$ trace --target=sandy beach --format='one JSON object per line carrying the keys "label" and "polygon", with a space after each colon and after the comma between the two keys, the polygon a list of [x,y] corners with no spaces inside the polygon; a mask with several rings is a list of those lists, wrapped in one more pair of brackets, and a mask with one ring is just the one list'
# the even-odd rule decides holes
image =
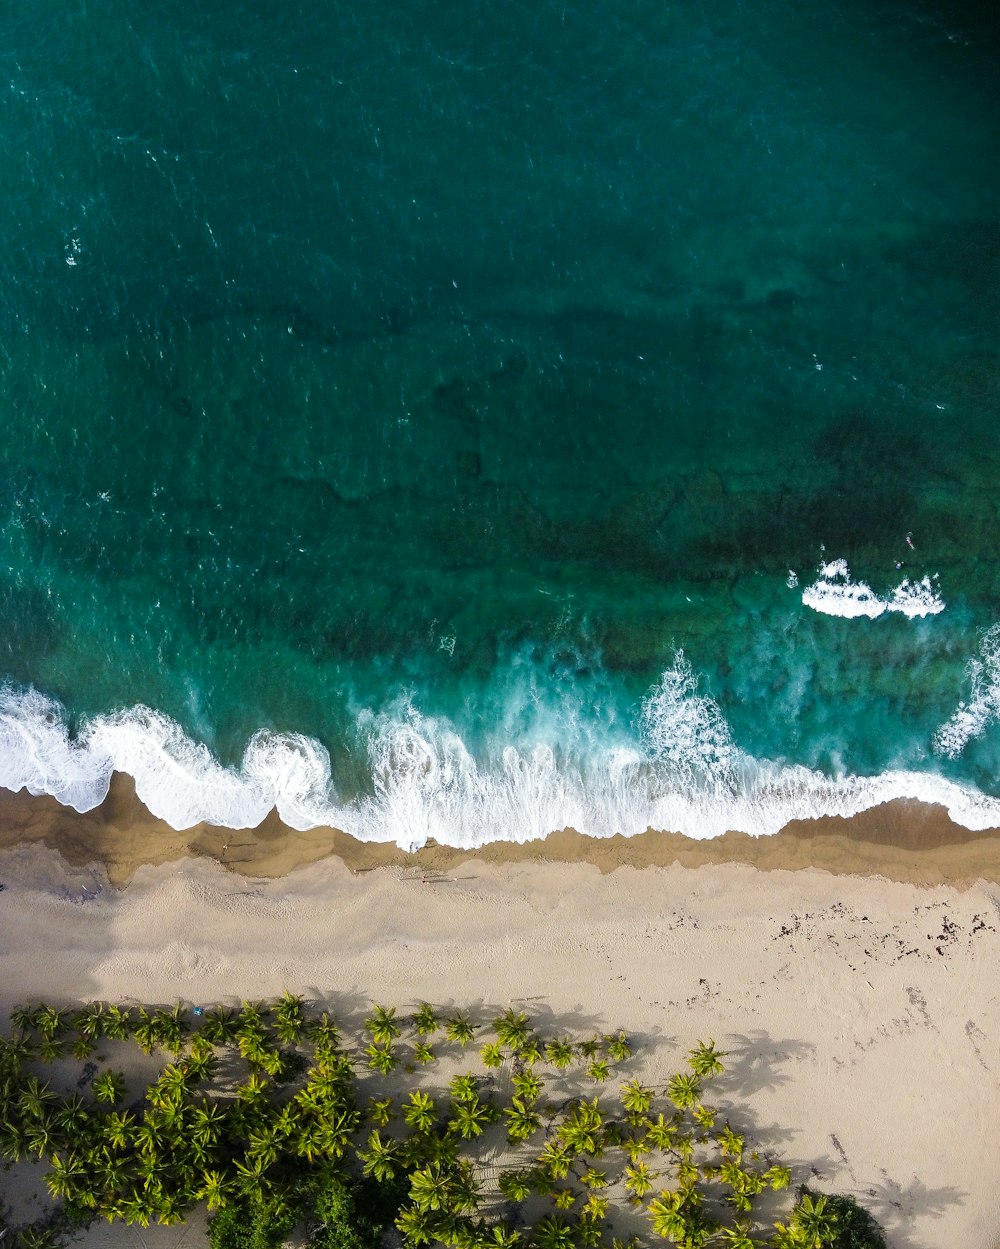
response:
{"label": "sandy beach", "polygon": [[469,852],[431,843],[416,853],[406,853],[392,843],[361,842],[333,827],[300,832],[284,825],[273,811],[256,829],[232,830],[201,823],[181,832],[151,814],[139,799],[130,778],[116,773],[107,799],[96,809],[81,814],[48,797],[0,789],[0,850],[28,843],[56,849],[73,866],[101,863],[112,886],[126,886],[140,866],[165,864],[189,858],[212,860],[246,876],[276,878],[333,856],[356,873],[389,866],[452,871],[464,863],[505,864],[538,862],[590,863],[605,873],[627,865],[639,868],[677,864],[691,868],[736,862],[766,870],[816,868],[838,875],[863,875],[922,885],[951,884],[962,887],[978,879],[1000,884],[1000,828],[973,832],[953,822],[942,807],[911,801],[892,801],[849,818],[831,817],[791,822],[774,836],[755,837],[733,831],[715,839],[696,840],[672,832],[652,831],[636,836],[587,837],[567,828],[527,843],[497,842]]}
{"label": "sandy beach", "polygon": [[[0,852],[0,936],[3,1010],[25,998],[207,1003],[270,996],[287,988],[347,1009],[374,998],[406,1009],[420,999],[487,1012],[514,1002],[572,1027],[624,1028],[634,1039],[651,1080],[665,1078],[696,1039],[711,1035],[732,1056],[718,1099],[747,1118],[759,1142],[785,1155],[799,1180],[856,1195],[884,1224],[894,1249],[994,1249],[1000,1241],[1000,1200],[991,1139],[1000,1108],[1000,998],[995,971],[1000,955],[1000,894],[990,881],[969,879],[990,837],[949,843],[940,821],[925,811],[928,846],[903,850],[892,845],[893,821],[884,822],[882,841],[853,839],[845,833],[782,834],[785,848],[797,845],[806,864],[842,845],[839,870],[705,861],[691,871],[669,838],[659,846],[666,863],[644,862],[639,845],[618,845],[619,861],[556,861],[583,856],[570,833],[533,847],[531,856],[500,846],[478,856],[451,856],[433,848],[414,858],[358,846],[356,862],[328,853],[278,874],[282,849],[267,856],[269,829],[238,836],[261,848],[250,872],[213,863],[204,829],[163,846],[160,865],[115,857],[112,878],[130,885],[116,890],[87,837],[68,845],[73,864],[47,848],[58,830],[18,837],[37,802],[5,796],[1,816],[6,844]],[[897,860],[915,878],[953,880],[970,867],[961,885],[885,880],[866,860]],[[93,1230],[93,1244],[139,1244],[127,1229]],[[686,844],[688,857],[725,850],[719,843]]]}

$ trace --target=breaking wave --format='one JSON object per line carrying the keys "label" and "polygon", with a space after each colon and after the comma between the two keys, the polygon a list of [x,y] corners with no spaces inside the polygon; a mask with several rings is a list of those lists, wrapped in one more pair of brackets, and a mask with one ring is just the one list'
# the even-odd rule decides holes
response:
{"label": "breaking wave", "polygon": [[1000,717],[1000,623],[989,628],[983,635],[978,656],[969,661],[967,672],[972,688],[970,700],[961,702],[954,713],[935,735],[934,746],[938,753],[952,759],[958,758],[971,740],[981,737],[989,726]]}
{"label": "breaking wave", "polygon": [[916,581],[906,578],[887,594],[879,596],[867,583],[853,581],[847,560],[839,559],[821,565],[816,580],[802,591],[802,600],[805,605],[821,613],[848,618],[876,618],[888,612],[900,613],[910,618],[919,618],[940,613],[946,606],[937,589],[935,576],[925,575]]}
{"label": "breaking wave", "polygon": [[[102,803],[115,770],[133,777],[137,794],[152,813],[180,830],[201,822],[232,828],[255,827],[273,809],[294,830],[335,826],[364,841],[393,842],[411,851],[430,840],[470,848],[498,840],[525,842],[568,826],[592,836],[633,835],[654,828],[706,839],[734,829],[754,835],[772,835],[791,820],[830,815],[849,816],[894,798],[944,804],[953,820],[975,830],[1000,825],[1000,801],[938,775],[900,769],[868,777],[828,777],[813,769],[758,760],[739,748],[716,701],[698,692],[697,678],[681,651],[646,696],[630,729],[608,730],[601,750],[592,730],[587,744],[541,739],[537,732],[476,751],[448,719],[423,714],[410,698],[378,712],[363,708],[356,717],[357,745],[370,766],[370,790],[347,800],[339,796],[329,754],[318,741],[301,735],[259,732],[248,741],[240,767],[226,768],[168,717],[144,706],[93,718],[72,738],[60,705],[36,691],[7,688],[0,692],[0,786],[48,795],[82,812]],[[975,671],[973,697],[939,731],[940,750],[957,753],[980,725],[1000,711],[1000,628],[988,632]]]}

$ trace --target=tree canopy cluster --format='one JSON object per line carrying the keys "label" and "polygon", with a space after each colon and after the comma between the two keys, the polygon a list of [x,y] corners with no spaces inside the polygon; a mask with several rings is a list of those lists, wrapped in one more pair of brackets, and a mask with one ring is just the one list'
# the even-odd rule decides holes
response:
{"label": "tree canopy cluster", "polygon": [[[404,1017],[392,1006],[375,1005],[354,1030],[287,992],[279,1000],[199,1011],[97,1003],[76,1010],[38,1004],[13,1010],[9,1035],[0,1039],[0,1154],[9,1161],[41,1158],[55,1206],[51,1218],[15,1230],[19,1249],[48,1249],[64,1233],[99,1217],[142,1225],[179,1223],[200,1202],[210,1211],[212,1249],[276,1249],[295,1229],[317,1249],[375,1249],[393,1227],[407,1249],[441,1245],[461,1249],[621,1249],[660,1242],[690,1249],[885,1249],[876,1221],[848,1197],[792,1189],[789,1167],[761,1152],[706,1097],[726,1058],[711,1041],[697,1043],[662,1088],[623,1078],[633,1052],[624,1031],[592,1036],[543,1035],[524,1012],[509,1008],[484,1025],[462,1009],[443,1012],[424,1002]],[[145,1089],[131,1088],[119,1063],[129,1045],[164,1059]],[[84,1072],[72,1092],[56,1087],[46,1068],[70,1057]],[[787,1189],[786,1209],[775,1214],[773,1194]]]}

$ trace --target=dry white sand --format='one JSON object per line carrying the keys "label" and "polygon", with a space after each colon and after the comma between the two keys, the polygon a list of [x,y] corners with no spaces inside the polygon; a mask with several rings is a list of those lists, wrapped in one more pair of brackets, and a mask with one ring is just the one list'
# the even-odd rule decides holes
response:
{"label": "dry white sand", "polygon": [[[994,885],[930,888],[810,870],[763,872],[744,866],[622,868],[605,874],[587,863],[460,864],[448,874],[390,867],[354,875],[335,858],[272,881],[248,881],[204,860],[141,868],[123,893],[107,888],[101,869],[66,869],[54,854],[37,845],[14,847],[0,856],[0,940],[3,1008],[29,998],[209,1003],[275,995],[286,988],[354,1007],[373,998],[405,1008],[418,1000],[493,1008],[515,1003],[576,1028],[625,1029],[646,1053],[652,1077],[665,1079],[696,1039],[711,1036],[731,1053],[724,1088],[713,1100],[747,1108],[760,1138],[794,1165],[796,1179],[856,1195],[884,1224],[895,1249],[994,1249],[1000,1241],[1000,1170],[994,1126],[1000,1120],[999,899]],[[117,1233],[109,1244],[140,1244]]]}

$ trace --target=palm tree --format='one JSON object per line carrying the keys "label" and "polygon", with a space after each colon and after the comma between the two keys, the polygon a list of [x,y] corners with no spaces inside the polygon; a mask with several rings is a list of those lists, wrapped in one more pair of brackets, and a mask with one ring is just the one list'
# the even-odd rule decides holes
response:
{"label": "palm tree", "polygon": [[389,1047],[395,1039],[400,1036],[400,1028],[395,1021],[396,1009],[392,1007],[385,1007],[374,1004],[371,1017],[365,1020],[365,1028],[371,1035],[374,1042],[379,1045]]}
{"label": "palm tree", "polygon": [[96,1048],[95,1041],[90,1037],[80,1035],[72,1042],[71,1049],[72,1056],[79,1061],[84,1061],[93,1053]]}
{"label": "palm tree", "polygon": [[109,1039],[121,1041],[127,1040],[131,1034],[133,1023],[129,1008],[123,1008],[117,1005],[110,1005],[106,1011],[103,1022],[104,1033]]}
{"label": "palm tree", "polygon": [[413,1171],[410,1177],[410,1196],[419,1209],[426,1211],[440,1211],[449,1208],[451,1193],[451,1174],[438,1164],[431,1164],[425,1167]]}
{"label": "palm tree", "polygon": [[716,1233],[720,1240],[731,1249],[757,1249],[759,1243],[750,1236],[751,1224],[747,1222],[738,1222],[730,1227],[720,1227]]}
{"label": "palm tree", "polygon": [[502,1195],[506,1200],[520,1203],[528,1199],[533,1191],[530,1173],[524,1170],[513,1170],[501,1174],[498,1181],[498,1186]]}
{"label": "palm tree", "polygon": [[594,1036],[577,1044],[577,1048],[582,1057],[591,1062],[600,1055],[603,1047],[603,1041],[601,1037]]}
{"label": "palm tree", "polygon": [[502,1222],[494,1225],[484,1232],[480,1242],[482,1249],[515,1249],[521,1242],[521,1233],[507,1224]]}
{"label": "palm tree", "polygon": [[219,1140],[226,1124],[226,1112],[217,1102],[205,1101],[193,1108],[188,1130],[192,1141],[207,1150],[214,1146]]}
{"label": "palm tree", "polygon": [[326,1156],[331,1159],[341,1158],[350,1143],[351,1134],[357,1130],[361,1117],[359,1112],[351,1108],[330,1107],[327,1111],[320,1125],[321,1133],[320,1137]]}
{"label": "palm tree", "polygon": [[532,1107],[527,1105],[519,1096],[512,1097],[511,1105],[503,1110],[503,1115],[507,1122],[507,1134],[510,1142],[525,1141],[541,1128],[541,1117]]}
{"label": "palm tree", "polygon": [[453,1115],[448,1124],[448,1128],[466,1140],[476,1138],[482,1134],[493,1118],[493,1109],[489,1104],[481,1102],[478,1098],[472,1099],[465,1099],[452,1104]]}
{"label": "palm tree", "polygon": [[24,1033],[30,1033],[37,1030],[40,1007],[33,1008],[26,1006],[17,1006],[10,1011],[8,1017],[15,1028]]}
{"label": "palm tree", "polygon": [[100,1185],[104,1190],[106,1203],[107,1194],[121,1190],[125,1185],[129,1173],[126,1164],[117,1154],[112,1154],[104,1145],[97,1157],[97,1174]]}
{"label": "palm tree", "polygon": [[451,1174],[450,1209],[459,1214],[475,1214],[479,1203],[479,1187],[471,1164],[467,1161],[460,1161]]}
{"label": "palm tree", "polygon": [[255,1072],[251,1072],[243,1083],[236,1088],[236,1096],[239,1101],[250,1106],[259,1105],[266,1100],[268,1083],[261,1075]]}
{"label": "palm tree", "polygon": [[286,990],[274,1006],[275,1030],[280,1041],[287,1045],[296,1045],[301,1040],[305,1027],[304,998],[300,995],[294,995]]}
{"label": "palm tree", "polygon": [[592,1191],[581,1209],[580,1214],[582,1219],[597,1222],[605,1218],[609,1203],[609,1199]]}
{"label": "palm tree", "polygon": [[235,1041],[239,1027],[239,1020],[235,1012],[224,1007],[220,1006],[205,1012],[202,1017],[198,1035],[213,1045],[225,1045]]}
{"label": "palm tree", "polygon": [[642,1085],[634,1079],[627,1082],[621,1086],[622,1102],[631,1123],[636,1124],[649,1112],[652,1104],[653,1090]]}
{"label": "palm tree", "polygon": [[157,1223],[164,1226],[178,1224],[184,1221],[184,1209],[185,1205],[177,1195],[169,1192],[163,1195],[158,1203],[157,1214]]}
{"label": "palm tree", "polygon": [[147,1010],[140,1005],[136,1010],[132,1030],[132,1035],[135,1042],[144,1053],[151,1054],[158,1044],[158,1030]]}
{"label": "palm tree", "polygon": [[458,1012],[448,1017],[445,1022],[445,1028],[447,1039],[459,1043],[464,1049],[474,1038],[475,1026],[471,1024],[468,1014],[464,1012]]}
{"label": "palm tree", "polygon": [[677,1243],[703,1246],[717,1227],[705,1214],[701,1206],[700,1194],[689,1190],[678,1190],[673,1192],[663,1191],[660,1196],[649,1203],[648,1213],[656,1234],[666,1239],[672,1239]]}
{"label": "palm tree", "polygon": [[40,1222],[17,1229],[16,1242],[20,1249],[58,1249],[60,1241],[55,1228]]}
{"label": "palm tree", "polygon": [[0,1120],[0,1154],[14,1162],[20,1162],[29,1148],[28,1134],[24,1126],[14,1119],[6,1118]]}
{"label": "palm tree", "polygon": [[239,1191],[247,1196],[260,1191],[261,1183],[267,1169],[264,1159],[260,1156],[254,1157],[247,1156],[243,1159],[235,1159],[233,1163],[235,1174],[235,1182]]}
{"label": "palm tree", "polygon": [[65,1042],[43,1033],[38,1045],[38,1055],[42,1062],[51,1063],[60,1058],[65,1053]]}
{"label": "palm tree", "polygon": [[53,1125],[68,1142],[83,1136],[92,1123],[91,1112],[79,1094],[74,1094],[58,1102],[52,1114]]}
{"label": "palm tree", "polygon": [[838,1218],[834,1210],[827,1210],[828,1199],[826,1195],[819,1195],[814,1198],[808,1194],[803,1193],[792,1211],[789,1230],[794,1229],[799,1238],[798,1243],[805,1249],[822,1249],[823,1246],[832,1244],[836,1235]]}
{"label": "palm tree", "polygon": [[68,1200],[78,1197],[86,1172],[84,1165],[75,1154],[70,1153],[66,1155],[53,1154],[49,1160],[51,1169],[45,1177],[45,1181],[53,1198]]}
{"label": "palm tree", "polygon": [[695,1075],[707,1078],[723,1072],[725,1068],[720,1060],[727,1055],[716,1050],[714,1041],[709,1038],[709,1042],[698,1041],[695,1047],[688,1052],[687,1061]]}
{"label": "palm tree", "polygon": [[589,1166],[580,1176],[580,1181],[586,1187],[590,1189],[601,1189],[606,1187],[608,1182],[606,1172],[597,1170],[597,1169]]}
{"label": "palm tree", "polygon": [[519,1063],[529,1068],[537,1062],[541,1061],[543,1056],[542,1044],[536,1036],[529,1036],[524,1043],[514,1052]]}
{"label": "palm tree", "polygon": [[39,1158],[52,1153],[56,1144],[56,1140],[50,1121],[46,1119],[32,1121],[25,1126],[26,1142],[28,1146]]}
{"label": "palm tree", "polygon": [[261,1161],[265,1169],[270,1169],[276,1161],[278,1155],[279,1137],[273,1126],[266,1126],[250,1132],[247,1141],[247,1160]]}
{"label": "palm tree", "polygon": [[383,1099],[370,1098],[368,1109],[368,1120],[377,1127],[384,1127],[388,1125],[392,1117],[393,1111],[393,1099],[390,1097]]}
{"label": "palm tree", "polygon": [[528,1017],[526,1013],[517,1011],[509,1008],[494,1020],[494,1026],[499,1042],[514,1050],[519,1049],[528,1042]]}
{"label": "palm tree", "polygon": [[574,1056],[574,1047],[572,1041],[568,1038],[561,1038],[545,1044],[545,1056],[547,1061],[559,1070],[563,1070],[572,1064]]}
{"label": "palm tree", "polygon": [[483,1045],[480,1049],[480,1057],[485,1067],[494,1069],[502,1066],[504,1059],[503,1051],[499,1042],[490,1042]]}
{"label": "palm tree", "polygon": [[338,1051],[340,1031],[335,1021],[325,1010],[318,1019],[313,1018],[307,1021],[305,1032],[314,1045],[317,1058],[326,1058],[334,1056]]}
{"label": "palm tree", "polygon": [[[633,1164],[650,1152],[652,1146],[646,1135],[622,1134],[618,1142],[626,1153]],[[648,1119],[637,1124],[636,1127],[641,1129],[644,1123],[648,1130],[649,1125]]]}
{"label": "palm tree", "polygon": [[162,1007],[153,1013],[152,1021],[158,1043],[177,1057],[184,1047],[184,1039],[189,1029],[185,1014],[185,1009],[181,1003],[177,1003],[170,1011]]}
{"label": "palm tree", "polygon": [[438,1239],[434,1229],[435,1221],[431,1212],[418,1206],[412,1206],[402,1209],[395,1220],[395,1225],[402,1235],[404,1244],[417,1247],[431,1244]]}
{"label": "palm tree", "polygon": [[69,1026],[68,1011],[64,1009],[59,1009],[49,1005],[43,1005],[38,1009],[35,1019],[37,1029],[44,1037],[53,1038],[67,1031]]}
{"label": "palm tree", "polygon": [[652,1189],[652,1173],[650,1167],[644,1162],[640,1160],[625,1168],[625,1186],[634,1196],[637,1200],[641,1200]]}
{"label": "palm tree", "polygon": [[591,1101],[583,1100],[577,1104],[559,1127],[557,1133],[559,1139],[566,1143],[573,1153],[599,1156],[603,1149],[603,1119],[596,1098]]}
{"label": "palm tree", "polygon": [[594,1059],[588,1064],[587,1073],[596,1082],[603,1083],[609,1078],[610,1072],[608,1060],[603,1059]]}
{"label": "palm tree", "polygon": [[418,1034],[422,1037],[433,1035],[441,1025],[434,1008],[428,1002],[421,1002],[413,1016],[413,1023]]}
{"label": "palm tree", "polygon": [[58,1100],[58,1095],[50,1089],[49,1084],[42,1085],[35,1076],[30,1076],[21,1086],[18,1096],[18,1104],[22,1114],[26,1118],[41,1120],[47,1117],[54,1105]]}
{"label": "palm tree", "polygon": [[661,1112],[655,1120],[649,1123],[646,1133],[646,1139],[651,1146],[665,1152],[670,1150],[674,1147],[679,1129],[679,1125],[675,1119],[665,1120]]}
{"label": "palm tree", "polygon": [[30,1040],[23,1032],[15,1031],[11,1038],[7,1039],[0,1037],[0,1072],[14,1076],[18,1075],[23,1064],[29,1060],[32,1054],[32,1046]]}
{"label": "palm tree", "polygon": [[186,1063],[189,1087],[211,1079],[214,1074],[218,1064],[218,1059],[210,1043],[199,1036],[192,1042],[191,1051]]}
{"label": "palm tree", "polygon": [[129,1224],[137,1223],[144,1228],[149,1226],[151,1214],[147,1197],[141,1190],[133,1188],[121,1203],[125,1221]]}
{"label": "palm tree", "polygon": [[449,1088],[453,1101],[458,1101],[478,1099],[478,1081],[476,1077],[470,1074],[462,1074],[452,1078]]}
{"label": "palm tree", "polygon": [[112,1147],[117,1150],[124,1150],[130,1138],[134,1117],[131,1112],[127,1110],[123,1112],[111,1112],[104,1120],[103,1135]]}
{"label": "palm tree", "polygon": [[625,1062],[631,1055],[632,1051],[624,1031],[620,1030],[617,1034],[612,1034],[606,1037],[607,1053],[612,1060],[617,1063]]}
{"label": "palm tree", "polygon": [[400,1155],[398,1143],[390,1139],[384,1140],[376,1129],[368,1136],[368,1147],[366,1151],[359,1151],[357,1156],[363,1162],[363,1175],[372,1176],[381,1184],[393,1178],[399,1165]]}
{"label": "palm tree", "polygon": [[573,1156],[573,1150],[565,1141],[549,1140],[539,1156],[539,1164],[550,1177],[555,1180],[566,1179]]}
{"label": "palm tree", "polygon": [[694,1106],[697,1102],[701,1092],[701,1082],[697,1075],[693,1074],[689,1075],[678,1073],[671,1077],[666,1091],[668,1096],[675,1106],[682,1110]]}
{"label": "palm tree", "polygon": [[574,1226],[559,1215],[548,1214],[544,1216],[534,1228],[533,1237],[534,1244],[540,1249],[573,1249],[574,1243]]}
{"label": "palm tree", "polygon": [[393,1071],[397,1064],[398,1059],[389,1046],[383,1047],[373,1042],[365,1049],[369,1060],[369,1067],[384,1075],[388,1074]]}
{"label": "palm tree", "polygon": [[543,1088],[543,1081],[532,1071],[513,1074],[511,1083],[517,1094],[524,1102],[533,1102],[537,1099]]}
{"label": "palm tree", "polygon": [[104,1003],[94,1002],[88,1006],[75,1011],[73,1015],[73,1022],[79,1035],[92,1040],[96,1040],[104,1033],[105,1013]]}
{"label": "palm tree", "polygon": [[423,1042],[419,1041],[414,1044],[414,1059],[421,1064],[428,1064],[436,1061],[436,1057],[431,1046]]}
{"label": "palm tree", "polygon": [[409,1093],[410,1103],[404,1106],[402,1113],[406,1123],[416,1131],[424,1133],[429,1132],[435,1123],[435,1116],[434,1112],[435,1104],[432,1098],[427,1094],[419,1090]]}

